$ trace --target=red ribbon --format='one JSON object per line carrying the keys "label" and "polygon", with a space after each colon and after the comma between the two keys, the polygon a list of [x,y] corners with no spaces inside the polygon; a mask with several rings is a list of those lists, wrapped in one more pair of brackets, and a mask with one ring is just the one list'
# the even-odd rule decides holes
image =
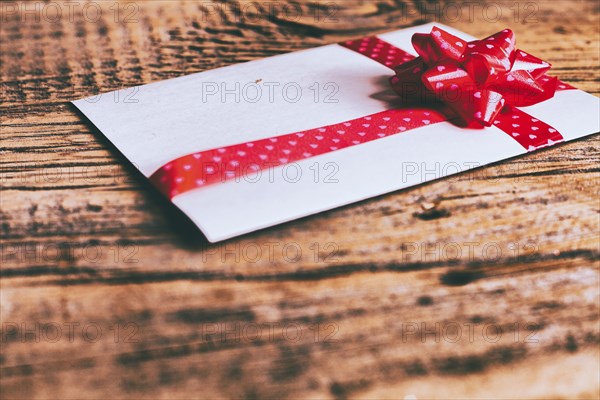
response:
{"label": "red ribbon", "polygon": [[414,34],[413,44],[420,57],[415,57],[376,37],[369,37],[340,44],[345,47],[360,53],[393,69],[397,73],[391,80],[392,87],[405,101],[416,104],[409,109],[392,109],[341,123],[276,137],[198,152],[171,161],[155,172],[150,178],[154,185],[169,198],[213,184],[247,176],[251,179],[262,170],[284,165],[440,122],[460,119],[470,127],[480,127],[494,125],[508,134],[530,152],[564,140],[562,135],[554,128],[516,108],[537,103],[551,98],[556,90],[575,89],[568,85],[544,74],[551,65],[516,48],[513,32],[506,30],[480,41],[466,42],[434,27],[431,34]]}

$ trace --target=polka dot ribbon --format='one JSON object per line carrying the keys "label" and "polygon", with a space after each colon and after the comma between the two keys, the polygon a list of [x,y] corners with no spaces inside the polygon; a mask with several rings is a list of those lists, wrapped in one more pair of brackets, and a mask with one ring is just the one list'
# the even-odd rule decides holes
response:
{"label": "polka dot ribbon", "polygon": [[[347,148],[426,126],[449,120],[449,113],[446,108],[438,106],[416,107],[408,109],[392,109],[348,121],[275,137],[213,149],[193,153],[174,160],[159,168],[149,179],[163,193],[171,199],[184,193],[219,183],[244,177],[250,181],[260,175],[262,170],[281,166]],[[511,105],[505,105],[496,115],[493,124],[508,134],[529,152],[562,141],[563,137],[556,129]],[[388,67],[395,69],[417,60],[414,56],[376,37],[368,37],[362,39],[340,43],[340,45],[364,55]],[[562,82],[558,82],[558,90],[574,89]],[[539,79],[556,79],[543,76]]]}

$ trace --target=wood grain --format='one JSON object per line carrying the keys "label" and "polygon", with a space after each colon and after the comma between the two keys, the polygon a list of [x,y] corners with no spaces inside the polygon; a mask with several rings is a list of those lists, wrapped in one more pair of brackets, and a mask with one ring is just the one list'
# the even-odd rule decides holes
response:
{"label": "wood grain", "polygon": [[93,2],[70,9],[63,3],[1,3],[1,231],[2,235],[0,396],[9,398],[600,398],[599,184],[600,146],[596,136],[322,214],[211,246],[187,219],[160,197],[95,129],[85,123],[68,101],[99,93],[436,20],[481,37],[508,26],[516,31],[520,47],[552,63],[554,73],[575,86],[599,95],[599,7],[596,1],[481,2],[377,1],[352,0],[341,2],[241,2],[239,14],[230,3],[181,1]]}

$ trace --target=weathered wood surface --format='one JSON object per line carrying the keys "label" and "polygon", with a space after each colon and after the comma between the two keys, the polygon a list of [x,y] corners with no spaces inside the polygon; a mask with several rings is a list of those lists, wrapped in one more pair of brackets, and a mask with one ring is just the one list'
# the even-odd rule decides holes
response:
{"label": "weathered wood surface", "polygon": [[518,33],[519,46],[553,63],[554,73],[573,85],[599,95],[599,9],[596,1],[488,2],[486,19],[481,5],[444,2],[437,10],[430,1],[351,1],[325,3],[285,2],[257,3],[262,9],[242,8],[242,20],[220,3],[181,1],[104,2],[70,8],[59,1],[60,17],[49,3],[2,3],[1,40],[2,117],[1,200],[2,263],[1,288],[1,394],[3,398],[470,398],[599,398],[599,322],[599,142],[597,136],[297,221],[216,245],[209,245],[187,220],[165,202],[67,103],[71,100],[102,92],[435,20],[483,37],[508,25]]}

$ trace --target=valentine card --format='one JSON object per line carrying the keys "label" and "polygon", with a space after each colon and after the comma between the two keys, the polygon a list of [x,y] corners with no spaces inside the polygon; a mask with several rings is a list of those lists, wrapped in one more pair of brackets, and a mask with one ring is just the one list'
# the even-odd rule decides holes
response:
{"label": "valentine card", "polygon": [[240,64],[78,100],[73,103],[151,182],[195,223],[212,243],[443,177],[595,133],[600,130],[600,100],[552,76],[551,60],[543,60],[518,47],[514,33],[507,29],[480,40],[441,24],[429,24]]}

